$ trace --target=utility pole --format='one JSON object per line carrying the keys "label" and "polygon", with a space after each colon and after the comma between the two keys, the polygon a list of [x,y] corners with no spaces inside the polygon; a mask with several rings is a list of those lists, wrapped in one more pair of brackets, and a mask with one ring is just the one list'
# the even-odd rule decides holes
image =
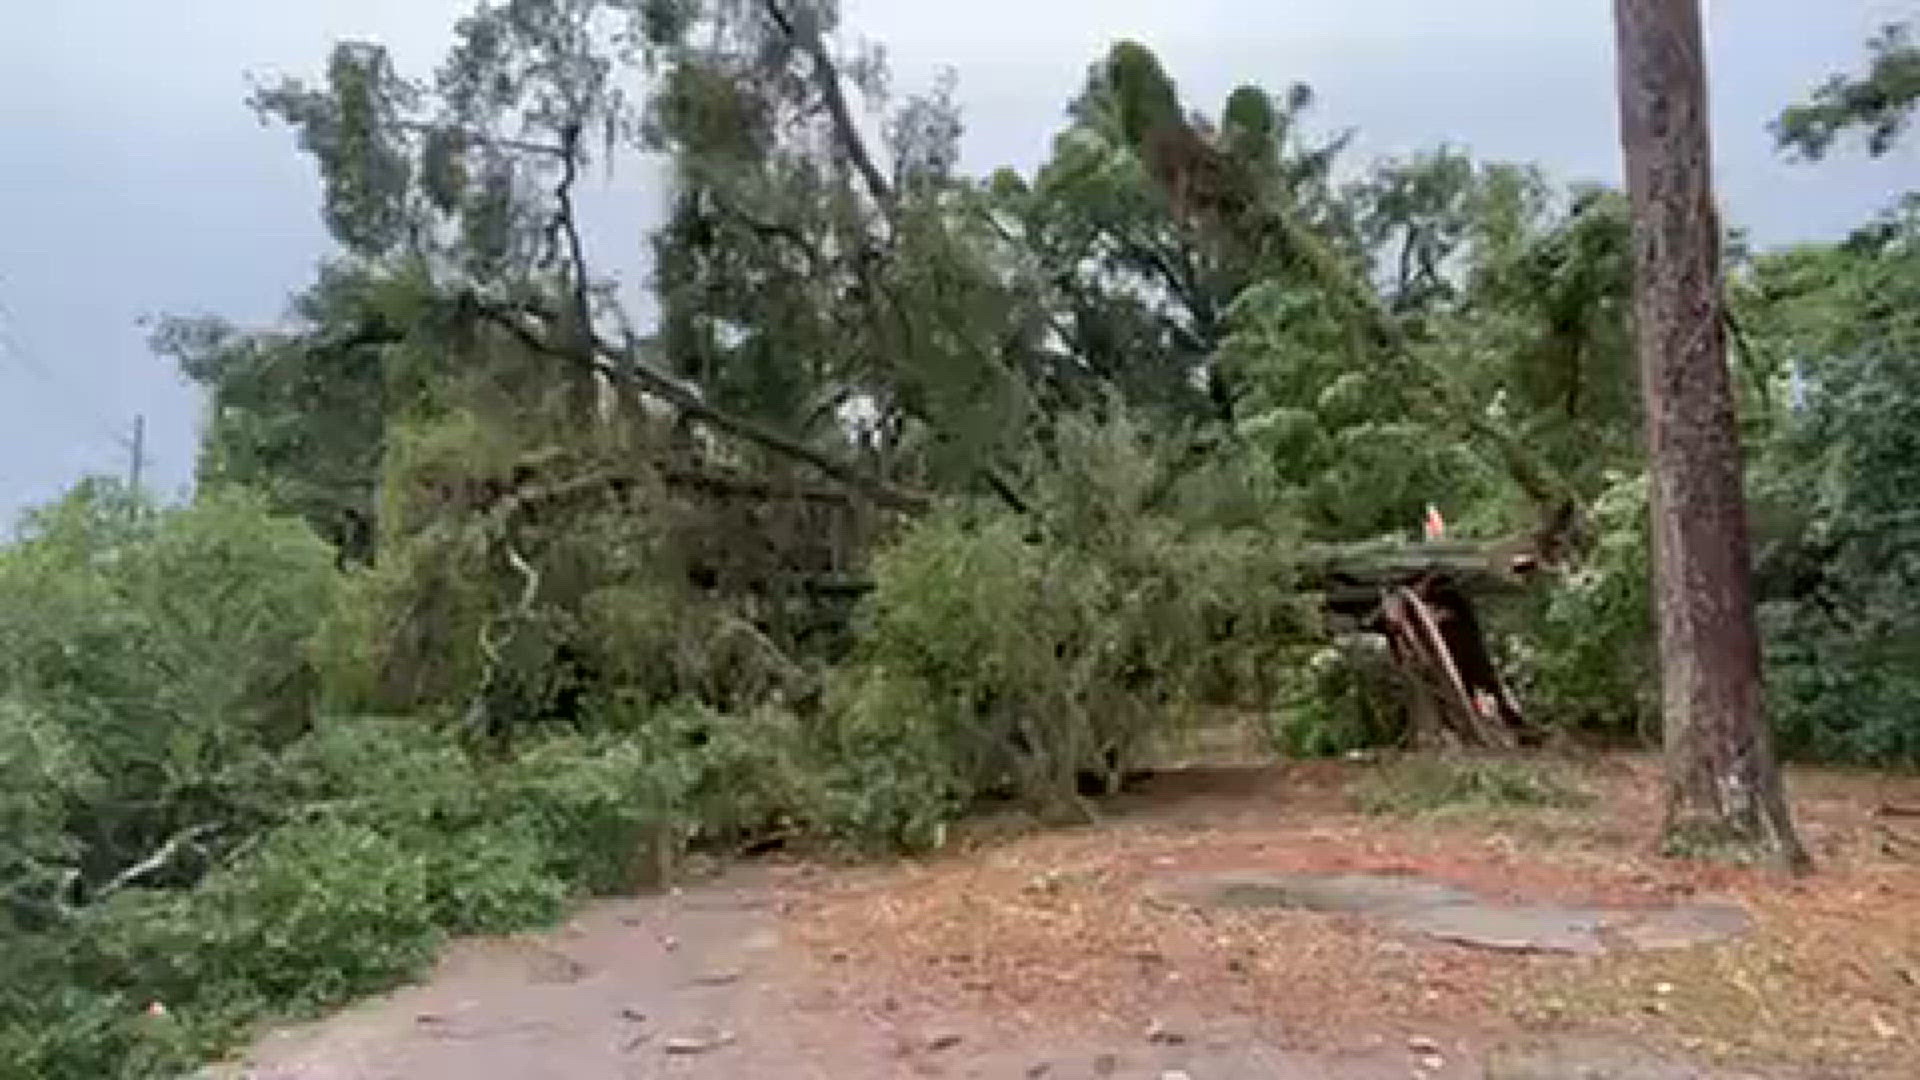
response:
{"label": "utility pole", "polygon": [[1634,220],[1636,341],[1647,435],[1654,597],[1659,633],[1667,778],[1666,842],[1671,850],[1690,851],[1730,844],[1777,856],[1798,871],[1811,866],[1788,809],[1764,711],[1760,646],[1751,576],[1751,555],[1736,410],[1725,352],[1720,227],[1713,198],[1703,34],[1699,0],[1615,0],[1621,135]]}
{"label": "utility pole", "polygon": [[141,488],[145,462],[144,447],[144,414],[135,417],[130,448],[129,475],[128,487],[130,492],[137,496]]}
{"label": "utility pole", "polygon": [[131,438],[118,440],[128,455],[126,482],[128,493],[137,503],[146,467],[144,414],[137,414],[133,421]]}

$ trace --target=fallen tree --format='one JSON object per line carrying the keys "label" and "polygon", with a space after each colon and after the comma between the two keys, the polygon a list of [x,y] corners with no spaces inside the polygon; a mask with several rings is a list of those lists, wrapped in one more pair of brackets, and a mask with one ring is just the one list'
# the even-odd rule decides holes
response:
{"label": "fallen tree", "polygon": [[[1300,549],[1282,588],[1298,591],[1326,614],[1328,633],[1361,632],[1383,636],[1404,682],[1408,735],[1418,743],[1508,750],[1528,742],[1532,734],[1519,701],[1499,673],[1479,617],[1478,604],[1486,599],[1521,595],[1561,562],[1576,541],[1577,516],[1568,503],[1533,533],[1487,541],[1446,538],[1310,544]],[[624,492],[653,482],[702,500],[774,506],[785,504],[813,521],[814,540],[837,532],[872,540],[874,506],[857,490],[747,477],[718,466],[666,460],[618,470],[589,470],[572,476],[560,460],[530,457],[506,483],[483,484],[476,509],[497,519],[522,514],[598,492]],[[690,561],[687,568],[693,587],[775,597],[820,610],[828,620],[844,620],[876,583],[856,568],[859,556],[840,544],[802,544],[779,559],[719,568],[720,551]]]}
{"label": "fallen tree", "polygon": [[1322,545],[1308,549],[1301,562],[1300,586],[1316,593],[1337,627],[1383,635],[1405,684],[1409,736],[1418,743],[1510,750],[1532,737],[1520,704],[1496,667],[1476,608],[1476,599],[1522,592],[1563,556],[1572,515],[1560,515],[1561,524],[1530,536],[1491,542],[1448,540]]}

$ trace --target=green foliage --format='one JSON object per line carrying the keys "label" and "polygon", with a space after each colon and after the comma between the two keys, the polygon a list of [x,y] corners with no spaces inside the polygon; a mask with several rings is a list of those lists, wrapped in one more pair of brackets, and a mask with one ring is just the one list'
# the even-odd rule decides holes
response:
{"label": "green foliage", "polygon": [[[343,249],[275,331],[245,333],[212,318],[169,319],[154,340],[210,398],[197,502],[167,511],[100,481],[33,517],[0,568],[0,1058],[44,1077],[157,1076],[229,1043],[260,1016],[325,1006],[416,972],[444,936],[552,920],[571,897],[660,881],[683,854],[809,836],[863,851],[937,848],[949,822],[992,795],[1072,810],[1089,776],[1112,784],[1142,750],[1214,706],[1267,711],[1276,744],[1292,754],[1329,754],[1390,741],[1404,730],[1398,671],[1374,638],[1329,635],[1293,578],[1299,543],[1404,535],[1436,504],[1459,536],[1496,536],[1536,526],[1545,488],[1582,503],[1591,540],[1564,578],[1488,618],[1529,713],[1555,726],[1618,735],[1650,727],[1646,506],[1630,363],[1628,210],[1622,197],[1441,147],[1331,181],[1344,141],[1303,137],[1308,88],[1236,87],[1213,121],[1182,105],[1174,79],[1144,45],[1120,42],[1093,65],[1042,168],[965,176],[953,80],[894,100],[877,50],[845,46],[832,0],[795,0],[778,19],[740,2],[517,0],[475,10],[432,80],[405,78],[380,45],[342,43],[319,81],[264,84],[252,103],[293,130],[322,176],[324,219]],[[1855,760],[1920,763],[1920,537],[1908,492],[1920,489],[1916,209],[1908,204],[1837,245],[1736,259],[1733,290],[1745,367],[1773,712],[1788,751]],[[625,310],[572,206],[583,169],[642,151],[668,159],[674,199],[653,244],[657,324]],[[1381,811],[1579,803],[1577,783],[1512,761],[1411,759],[1385,770],[1367,802]],[[1889,31],[1865,79],[1837,80],[1782,117],[1776,136],[1813,157],[1855,125],[1882,151],[1911,113],[1912,46]]]}
{"label": "green foliage", "polygon": [[[0,889],[16,905],[49,904],[67,888],[70,870],[84,850],[83,842],[65,829],[72,808],[85,806],[101,797],[107,786],[74,733],[39,710],[22,695],[0,696]],[[17,905],[7,920],[20,913]]]}
{"label": "green foliage", "polygon": [[1117,105],[1121,132],[1129,145],[1138,146],[1146,142],[1149,137],[1184,120],[1175,86],[1152,52],[1137,42],[1120,42],[1112,48],[1107,63],[1106,78]]}
{"label": "green foliage", "polygon": [[[1275,471],[1293,491],[1298,512],[1316,537],[1352,539],[1400,531],[1436,502],[1470,534],[1506,532],[1535,525],[1540,508],[1516,500],[1513,446],[1584,498],[1597,494],[1606,470],[1638,464],[1628,313],[1628,234],[1625,201],[1604,193],[1578,190],[1561,198],[1534,169],[1474,161],[1461,151],[1445,150],[1380,164],[1343,193],[1350,229],[1324,225],[1329,263],[1310,272],[1270,273],[1240,289],[1226,310],[1225,361],[1239,389],[1235,415],[1241,436],[1271,456]],[[1389,348],[1356,305],[1377,305],[1407,336],[1405,347]]]}
{"label": "green foliage", "polygon": [[1505,808],[1578,809],[1592,804],[1594,797],[1572,770],[1541,759],[1452,755],[1415,755],[1398,757],[1382,765],[1355,788],[1355,798],[1365,812],[1380,814],[1420,814],[1452,810],[1495,810]]}
{"label": "green foliage", "polygon": [[821,828],[838,843],[855,850],[920,852],[940,846],[948,824],[962,813],[977,793],[959,767],[960,741],[967,733],[949,729],[957,710],[924,680],[874,664],[836,671],[830,687],[821,742],[829,764],[819,810]]}
{"label": "green foliage", "polygon": [[[1057,340],[1035,352],[1033,377],[1044,403],[1062,411],[1098,407],[1109,394],[1175,423],[1219,424],[1235,416],[1243,390],[1220,350],[1229,329],[1227,313],[1238,294],[1270,273],[1252,258],[1247,243],[1223,243],[1197,235],[1158,180],[1145,146],[1178,144],[1187,124],[1172,83],[1152,53],[1138,43],[1122,42],[1090,70],[1085,86],[1069,108],[1073,123],[1056,137],[1052,155],[1028,185],[995,184],[995,220],[1011,222],[1017,247],[1002,256],[1025,269]],[[1326,179],[1343,141],[1313,144],[1302,138],[1300,119],[1312,96],[1296,84],[1281,102],[1258,87],[1239,87],[1226,102],[1220,141],[1245,189],[1231,193],[1245,199],[1283,194],[1320,221],[1331,189]]]}
{"label": "green foliage", "polygon": [[[34,1076],[148,1076],[182,1071],[204,1056],[221,1052],[262,1016],[305,1013],[388,987],[423,970],[447,932],[502,931],[554,919],[569,891],[561,881],[543,873],[541,851],[505,829],[410,832],[331,816],[281,826],[190,890],[128,890],[86,910],[58,931],[59,953],[39,958],[32,985],[57,988],[64,1007],[50,1016],[31,1001],[0,1002],[0,1043],[12,1062],[35,1062]],[[165,1005],[165,1016],[143,1015],[149,1001]]]}
{"label": "green foliage", "polygon": [[[8,782],[0,806],[0,875],[12,986],[52,987],[49,995],[0,997],[0,1053],[44,1076],[152,1076],[222,1047],[260,1013],[317,1007],[388,985],[420,968],[445,933],[503,930],[553,918],[578,887],[611,888],[635,880],[636,853],[665,822],[703,821],[693,838],[757,827],[765,807],[742,803],[772,778],[770,726],[659,762],[639,748],[620,759],[587,747],[546,749],[504,766],[483,766],[421,722],[332,721],[310,729],[314,685],[302,657],[335,588],[331,554],[299,523],[265,514],[254,497],[213,490],[189,507],[157,512],[98,483],[31,517],[20,542],[0,552],[7,604],[0,607],[0,771]],[[150,999],[169,1006],[166,1018],[140,1015]]]}
{"label": "green foliage", "polygon": [[41,953],[33,966],[9,963],[7,973],[20,979],[0,1001],[0,1049],[14,1075],[42,1080],[148,1080],[153,1077],[183,1075],[224,1045],[231,1035],[208,1030],[211,1025],[181,1023],[177,1018],[143,1016],[144,1003],[119,994],[97,992],[49,980],[51,958]]}
{"label": "green foliage", "polygon": [[952,519],[940,519],[917,528],[878,561],[869,641],[874,665],[901,683],[881,683],[889,698],[904,696],[906,724],[927,723],[947,765],[969,794],[1011,783],[1027,794],[1057,797],[1071,786],[1073,770],[1093,763],[1123,735],[1128,717],[1111,713],[1091,714],[1082,695],[1102,692],[1089,669],[1102,659],[1092,620],[1105,592],[1098,568],[1070,555],[1027,544],[1018,523],[999,519],[976,531]]}
{"label": "green foliage", "polygon": [[[1034,539],[1019,519],[945,514],[921,522],[876,559],[876,580],[861,657],[872,670],[847,692],[847,716],[858,736],[893,710],[905,741],[937,748],[935,774],[962,799],[1001,789],[1050,805],[1071,801],[1080,772],[1116,779],[1148,737],[1182,723],[1207,696],[1233,692],[1233,683],[1303,634],[1303,613],[1287,589],[1286,542],[1272,535],[1237,529],[1185,529],[1150,509],[1162,466],[1138,427],[1120,416],[1104,422],[1074,421],[1061,427],[1049,475],[1039,484],[1048,535]],[[1236,666],[1234,656],[1259,660]]]}
{"label": "green foliage", "polygon": [[271,814],[258,783],[262,762],[299,737],[308,719],[313,684],[301,659],[305,640],[332,587],[331,554],[302,524],[266,513],[256,497],[213,490],[192,506],[160,512],[105,481],[89,481],[61,502],[30,515],[19,540],[0,556],[0,767],[7,794],[0,801],[0,939],[9,993],[0,996],[0,1057],[36,1076],[151,1076],[187,1063],[223,1035],[139,1016],[145,1001],[90,949],[133,940],[144,928],[178,930],[197,916],[167,907],[182,894],[141,891],[195,881],[216,857],[258,830]]}
{"label": "green foliage", "polygon": [[79,927],[83,950],[76,964],[80,971],[138,999],[157,1000],[185,1013],[234,1007],[233,995],[250,995],[299,1010],[322,1006],[385,987],[419,970],[432,956],[436,941],[424,855],[365,825],[323,820],[273,829],[257,846],[189,891],[124,892],[90,911]]}
{"label": "green foliage", "polygon": [[1760,583],[1769,662],[1770,702],[1782,742],[1790,753],[1879,764],[1920,764],[1920,729],[1913,706],[1920,698],[1920,603],[1920,520],[1910,494],[1920,486],[1920,370],[1920,322],[1913,313],[1920,296],[1920,216],[1910,198],[1840,248],[1782,252],[1757,259],[1745,284],[1755,330],[1771,350],[1796,360],[1783,381],[1787,405],[1773,421],[1755,481]]}
{"label": "green foliage", "polygon": [[[222,830],[255,819],[248,779],[258,757],[297,738],[308,722],[314,685],[302,652],[332,589],[331,554],[302,524],[265,514],[256,498],[235,492],[210,492],[191,507],[157,513],[99,484],[86,484],[63,502],[31,516],[21,540],[0,556],[0,742],[17,786],[10,812],[21,825],[59,826],[59,836],[15,834],[22,849],[41,849],[30,873],[10,854],[11,871],[41,880],[28,906],[57,906],[108,882],[185,829]],[[45,888],[55,877],[65,883],[52,895]]]}
{"label": "green foliage", "polygon": [[240,486],[260,494],[274,511],[301,516],[349,561],[370,561],[378,527],[379,477],[392,419],[431,405],[452,364],[445,348],[446,312],[423,265],[411,262],[387,270],[343,261],[324,264],[314,285],[293,299],[288,314],[291,331],[245,333],[219,319],[204,317],[164,319],[149,342],[155,352],[173,358],[183,374],[208,392],[207,420],[197,470],[198,483],[209,487]]}
{"label": "green foliage", "polygon": [[298,822],[331,822],[346,827],[375,829],[419,860],[434,928],[456,933],[500,931],[551,920],[572,888],[572,879],[553,871],[554,852],[532,826],[531,817],[546,805],[536,798],[521,798],[508,769],[484,767],[426,725],[411,720],[330,719],[275,760],[272,772],[261,779],[275,805]]}
{"label": "green foliage", "polygon": [[1267,732],[1277,750],[1290,757],[1325,757],[1388,744],[1403,735],[1401,676],[1393,667],[1383,638],[1373,635],[1349,635],[1328,646],[1301,649],[1282,661],[1283,683],[1267,716]]}
{"label": "green foliage", "polygon": [[[827,820],[817,782],[801,771],[802,733],[793,718],[767,710],[740,719],[689,706],[624,721],[629,735],[544,740],[507,762],[480,762],[417,720],[329,720],[255,771],[255,795],[273,818],[189,888],[124,889],[15,944],[1,971],[17,986],[55,987],[64,1005],[49,1012],[44,995],[0,996],[0,1049],[46,1076],[138,1076],[182,1068],[227,1046],[259,1018],[326,1007],[419,973],[447,934],[498,932],[550,922],[581,892],[618,892],[661,880],[687,845],[725,843]],[[166,1005],[165,1018],[141,1014],[150,1000]]]}
{"label": "green foliage", "polygon": [[1768,707],[1784,753],[1808,759],[1857,763],[1878,767],[1920,768],[1920,677],[1915,676],[1915,660],[1920,657],[1920,635],[1908,627],[1880,639],[1839,626],[1816,614],[1779,605],[1762,609],[1762,628],[1767,637]]}
{"label": "green foliage", "polygon": [[1920,101],[1920,48],[1913,43],[1910,24],[1900,23],[1884,26],[1868,44],[1870,59],[1867,71],[1860,76],[1834,75],[1820,85],[1808,101],[1785,108],[1770,127],[1779,145],[1815,161],[1824,156],[1840,134],[1850,129],[1865,128],[1868,152],[1876,157],[1887,153],[1907,127],[1916,103]]}
{"label": "green foliage", "polygon": [[1647,675],[1658,667],[1651,607],[1647,481],[1644,474],[1617,474],[1592,505],[1588,515],[1593,544],[1581,563],[1536,602],[1521,607],[1516,619],[1518,686],[1537,718],[1559,729],[1658,740],[1658,687]]}
{"label": "green foliage", "polygon": [[628,716],[623,734],[560,738],[543,742],[519,757],[501,781],[499,813],[522,821],[532,830],[554,873],[591,891],[609,893],[662,881],[689,847],[725,848],[771,836],[791,835],[811,824],[820,795],[800,726],[791,715],[769,705],[744,715],[725,715],[691,702]]}
{"label": "green foliage", "polygon": [[256,90],[251,104],[263,115],[278,115],[301,128],[302,146],[320,162],[325,191],[322,211],[330,231],[350,250],[370,254],[387,252],[402,241],[405,231],[403,200],[411,165],[403,149],[396,144],[393,124],[412,88],[396,74],[386,48],[369,43],[342,42],[335,46],[327,68],[327,89],[310,89],[294,80]]}

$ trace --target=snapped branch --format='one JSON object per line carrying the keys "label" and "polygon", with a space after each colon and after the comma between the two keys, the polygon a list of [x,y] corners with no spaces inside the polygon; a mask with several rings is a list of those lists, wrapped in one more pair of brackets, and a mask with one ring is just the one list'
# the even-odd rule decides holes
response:
{"label": "snapped branch", "polygon": [[707,403],[695,391],[638,359],[632,341],[621,347],[594,336],[591,350],[552,342],[533,330],[513,311],[468,295],[468,303],[478,315],[501,327],[530,350],[579,364],[666,401],[689,419],[809,465],[830,478],[862,492],[882,506],[919,513],[931,505],[925,494],[900,489],[753,420],[730,414]]}
{"label": "snapped branch", "polygon": [[840,73],[811,19],[796,19],[776,0],[765,0],[763,5],[768,17],[787,38],[808,57],[812,74],[844,151],[861,177],[871,197],[889,219],[895,214],[896,202],[892,187],[876,164],[857,126],[840,81]]}
{"label": "snapped branch", "polygon": [[105,899],[116,892],[166,868],[190,845],[219,828],[216,823],[203,823],[182,830],[171,837],[151,854],[124,869],[92,892],[91,899],[94,903]]}

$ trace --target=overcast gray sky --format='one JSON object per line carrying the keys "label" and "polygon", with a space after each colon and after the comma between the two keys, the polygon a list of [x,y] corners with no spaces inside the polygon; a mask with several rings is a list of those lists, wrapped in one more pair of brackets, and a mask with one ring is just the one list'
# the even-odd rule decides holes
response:
{"label": "overcast gray sky", "polygon": [[[210,312],[255,325],[275,319],[326,249],[312,170],[284,131],[261,127],[243,104],[245,72],[316,74],[332,41],[358,36],[385,41],[410,71],[431,67],[470,0],[96,0],[63,4],[10,4],[0,11],[0,495],[0,524],[21,507],[51,499],[83,472],[124,470],[133,417],[146,416],[149,476],[163,496],[183,493],[191,475],[199,401],[164,362],[148,354],[141,319],[148,314]],[[1154,46],[1193,103],[1211,109],[1239,82],[1312,84],[1322,125],[1358,128],[1361,159],[1453,142],[1486,157],[1540,162],[1562,177],[1618,181],[1610,0],[964,0],[845,0],[848,26],[887,45],[898,91],[927,86],[942,65],[956,68],[967,127],[964,165],[973,169],[1037,164],[1087,66],[1115,37],[1134,37]],[[1771,152],[1764,121],[1828,73],[1857,66],[1873,28],[1914,12],[1915,0],[1708,0],[1718,176],[1728,216],[1768,244],[1833,237],[1915,184],[1912,148],[1875,163],[1851,153],[1817,167],[1787,165]],[[643,224],[653,218],[659,198],[637,171],[602,183],[595,197],[596,251],[639,283]]]}

